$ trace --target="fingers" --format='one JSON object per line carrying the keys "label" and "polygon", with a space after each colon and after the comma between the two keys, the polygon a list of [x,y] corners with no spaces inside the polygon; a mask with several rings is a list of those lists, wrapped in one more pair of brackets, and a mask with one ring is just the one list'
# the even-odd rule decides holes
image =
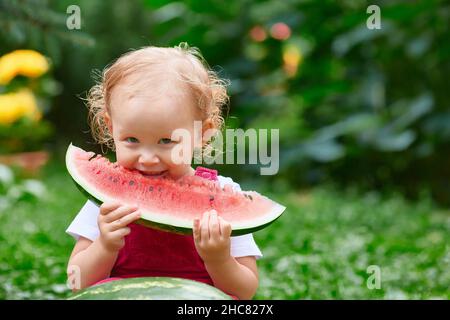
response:
{"label": "fingers", "polygon": [[194,239],[197,243],[204,242],[210,240],[217,240],[229,238],[231,235],[232,229],[231,224],[219,216],[218,215],[216,210],[205,211],[201,219],[194,219],[193,228],[193,235]]}
{"label": "fingers", "polygon": [[140,218],[141,214],[137,206],[125,206],[118,202],[111,202],[105,203],[100,207],[100,214],[98,217],[98,224],[100,232],[100,241],[104,246],[107,249],[115,252],[121,249],[125,243],[124,237],[130,233],[131,229],[127,225]]}
{"label": "fingers", "polygon": [[219,238],[220,236],[220,229],[219,220],[217,214],[218,213],[214,210],[211,210],[209,213],[209,230],[210,238],[215,239]]}
{"label": "fingers", "polygon": [[122,218],[127,215],[137,210],[137,207],[135,206],[120,206],[120,207],[110,212],[109,214],[105,215],[104,220],[106,223],[110,223],[117,220]]}
{"label": "fingers", "polygon": [[113,239],[119,239],[124,237],[130,233],[131,231],[132,230],[128,227],[124,227],[110,233],[110,237]]}
{"label": "fingers", "polygon": [[196,218],[195,220],[194,218],[193,230],[193,234],[194,240],[197,244],[198,243],[201,241],[200,224],[200,219]]}
{"label": "fingers", "polygon": [[200,236],[203,241],[207,241],[210,237],[209,228],[209,217],[210,219],[209,211],[206,211],[203,215],[201,222],[200,229]]}
{"label": "fingers", "polygon": [[232,228],[230,223],[226,221],[222,218],[220,216],[218,217],[219,221],[221,237],[227,238],[231,236]]}
{"label": "fingers", "polygon": [[119,202],[115,201],[111,202],[107,202],[103,203],[100,207],[100,214],[105,215],[109,214],[110,212],[115,210],[121,206],[121,205]]}
{"label": "fingers", "polygon": [[194,219],[193,230],[195,244],[197,252],[205,263],[221,263],[230,257],[230,251],[231,241],[230,237],[231,233],[231,225],[224,219],[219,216],[215,210],[206,211],[200,219]]}
{"label": "fingers", "polygon": [[122,217],[118,219],[111,223],[111,231],[114,231],[125,227],[129,224],[137,220],[141,217],[141,215],[140,211],[135,211],[130,213],[129,213]]}

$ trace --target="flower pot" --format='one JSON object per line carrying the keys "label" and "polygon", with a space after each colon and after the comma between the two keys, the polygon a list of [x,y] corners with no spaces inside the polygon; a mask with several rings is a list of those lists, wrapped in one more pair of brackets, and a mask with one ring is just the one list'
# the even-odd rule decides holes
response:
{"label": "flower pot", "polygon": [[0,163],[10,166],[14,166],[18,167],[22,169],[27,173],[32,174],[37,174],[43,165],[44,166],[48,161],[49,159],[49,153],[46,151],[37,151],[35,152],[28,152],[18,153],[14,154],[0,155]]}

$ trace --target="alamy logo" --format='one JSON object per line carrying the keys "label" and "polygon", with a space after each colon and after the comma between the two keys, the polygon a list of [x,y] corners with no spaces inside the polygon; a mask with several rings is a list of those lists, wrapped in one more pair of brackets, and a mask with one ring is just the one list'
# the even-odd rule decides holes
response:
{"label": "alamy logo", "polygon": [[366,272],[371,275],[367,278],[366,284],[368,289],[370,290],[377,289],[381,289],[381,269],[379,266],[375,265],[370,265],[369,267],[368,265]]}
{"label": "alamy logo", "polygon": [[79,6],[75,5],[71,5],[67,7],[66,13],[71,15],[66,19],[66,25],[69,30],[75,30],[73,29],[80,30],[81,28],[81,11]]}
{"label": "alamy logo", "polygon": [[381,11],[379,6],[375,5],[369,5],[366,11],[367,14],[371,14],[367,19],[366,24],[367,28],[371,30],[376,29],[381,29]]}

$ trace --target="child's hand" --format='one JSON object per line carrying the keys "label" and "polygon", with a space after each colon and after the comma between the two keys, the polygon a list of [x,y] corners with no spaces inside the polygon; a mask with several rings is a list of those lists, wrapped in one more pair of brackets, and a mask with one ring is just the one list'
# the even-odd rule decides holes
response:
{"label": "child's hand", "polygon": [[108,251],[119,251],[124,246],[125,242],[124,237],[130,233],[130,229],[127,225],[140,218],[140,212],[135,210],[139,208],[128,206],[122,206],[120,203],[111,202],[107,203],[103,203],[100,208],[100,213],[98,217],[98,224],[100,232],[99,240]]}
{"label": "child's hand", "polygon": [[215,210],[204,212],[201,222],[200,219],[195,219],[193,231],[194,237],[194,242],[198,253],[205,263],[220,263],[226,261],[230,256],[230,238],[232,229],[230,223],[218,216]]}

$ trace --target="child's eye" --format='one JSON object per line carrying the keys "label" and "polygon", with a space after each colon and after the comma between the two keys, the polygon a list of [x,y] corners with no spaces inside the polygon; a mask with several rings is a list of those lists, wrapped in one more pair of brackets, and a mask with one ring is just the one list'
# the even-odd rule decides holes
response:
{"label": "child's eye", "polygon": [[127,140],[126,141],[131,143],[135,143],[139,142],[138,139],[137,139],[133,137],[129,137],[125,139]]}
{"label": "child's eye", "polygon": [[161,138],[158,143],[161,144],[169,144],[173,142],[170,138]]}

